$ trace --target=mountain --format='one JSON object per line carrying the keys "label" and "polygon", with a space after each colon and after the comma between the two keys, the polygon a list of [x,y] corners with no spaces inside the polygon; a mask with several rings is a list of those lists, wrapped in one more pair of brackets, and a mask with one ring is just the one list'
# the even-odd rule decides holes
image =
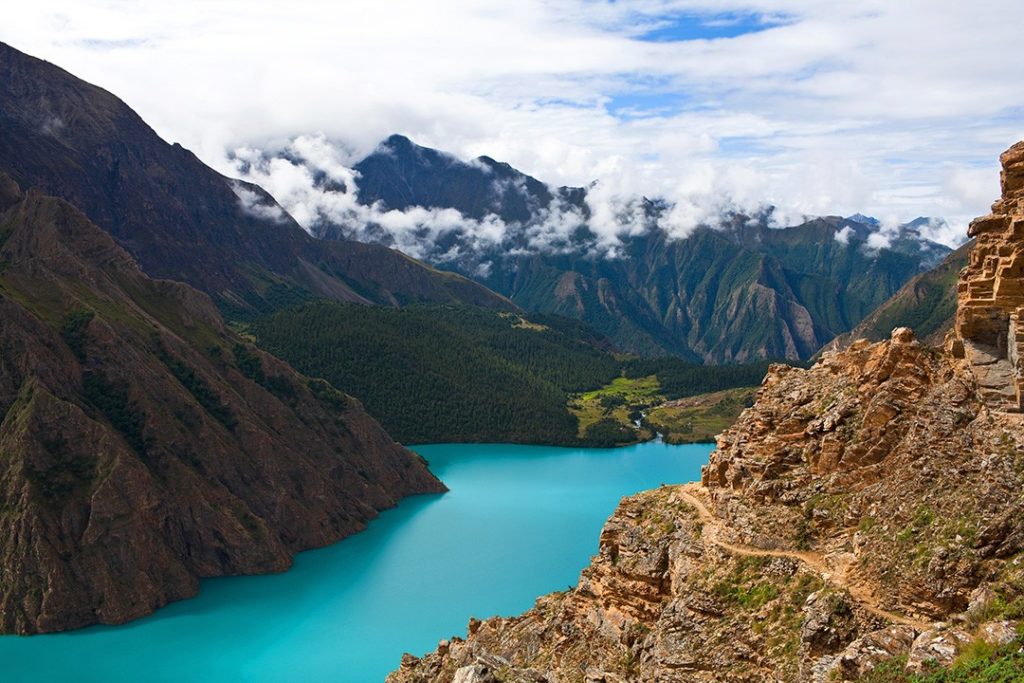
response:
{"label": "mountain", "polygon": [[443,152],[417,145],[403,135],[392,135],[380,144],[377,151],[355,165],[354,169],[359,175],[359,192],[364,203],[380,202],[385,210],[403,210],[414,207],[451,208],[470,218],[479,220],[494,214],[506,222],[529,223],[539,211],[549,208],[556,197],[582,207],[582,190],[578,188],[562,188],[553,191],[543,183],[487,156],[480,156],[468,164]]}
{"label": "mountain", "polygon": [[[708,363],[741,362],[770,358],[806,359],[837,335],[849,330],[912,277],[940,262],[950,250],[921,236],[927,218],[885,232],[877,221],[862,216],[817,218],[786,229],[769,228],[770,212],[757,216],[727,216],[720,228],[698,228],[686,239],[673,238],[661,224],[672,209],[665,201],[635,198],[616,208],[616,219],[632,227],[611,252],[591,225],[595,221],[588,188],[554,188],[485,156],[466,162],[395,135],[354,166],[359,203],[380,213],[418,209],[457,211],[465,219],[461,225],[396,234],[381,225],[321,219],[309,228],[320,237],[344,241],[367,240],[400,245],[435,265],[473,278],[527,310],[573,317],[583,320],[624,350],[642,354],[674,354]],[[491,234],[496,225],[502,231],[499,239]]]}
{"label": "mountain", "polygon": [[[572,319],[536,314],[520,314],[454,305],[410,306],[401,308],[371,307],[318,301],[254,320],[247,328],[260,346],[311,376],[324,377],[335,386],[359,397],[390,434],[406,443],[465,441],[605,446],[647,438],[635,428],[635,413],[644,407],[621,398],[603,406],[604,388],[617,389],[621,383],[642,382],[655,394],[674,398],[758,383],[766,368],[765,364],[706,367],[670,357],[649,359],[623,358],[584,325]],[[573,408],[582,393],[592,394],[593,408],[583,420]],[[616,424],[593,425],[614,414]]]}
{"label": "mountain", "polygon": [[621,362],[602,348],[578,322],[456,306],[371,307],[322,302],[280,312],[255,322],[251,328],[260,346],[312,375],[328,379],[331,383],[360,398],[391,434],[406,444],[455,441],[577,444],[577,422],[567,409],[568,393],[599,388],[620,374]]}
{"label": "mountain", "polygon": [[323,381],[309,379],[230,332],[211,299],[186,284],[147,277],[127,252],[73,205],[35,190],[23,192],[9,175],[0,175],[0,512],[0,631],[26,633],[62,630],[97,623],[119,623],[148,614],[168,602],[195,595],[201,577],[283,571],[295,552],[330,543],[362,529],[367,521],[405,495],[444,490],[419,457],[395,443],[357,401]]}
{"label": "mountain", "polygon": [[859,213],[857,213],[847,217],[847,220],[854,222],[863,224],[872,227],[876,227],[880,226],[880,221],[876,218]]}
{"label": "mountain", "polygon": [[912,327],[925,342],[936,345],[941,344],[943,337],[953,326],[956,309],[958,274],[966,266],[974,244],[971,240],[950,254],[937,267],[913,277],[895,294],[864,318],[853,330],[838,337],[825,347],[826,351],[844,348],[857,339],[884,340],[895,327]]}
{"label": "mountain", "polygon": [[1024,681],[1024,402],[1024,293],[1024,231],[1024,142],[1020,142],[1003,155],[1003,198],[969,229],[977,243],[959,280],[956,324],[948,344],[938,349],[921,343],[909,328],[898,328],[883,342],[856,341],[845,350],[826,354],[811,369],[772,365],[751,407],[720,437],[698,484],[668,485],[624,499],[601,533],[599,550],[574,587],[539,598],[534,607],[519,616],[469,620],[467,637],[447,639],[423,658],[406,654],[388,683],[636,681],[752,683],[756,681],[930,683]]}
{"label": "mountain", "polygon": [[511,309],[509,302],[465,278],[436,270],[382,246],[349,242],[328,244],[312,238],[260,187],[221,176],[180,145],[167,144],[131,109],[113,95],[58,68],[0,43],[0,166],[24,189],[34,188],[71,202],[122,245],[151,277],[182,280],[209,294],[225,310],[238,318],[314,298],[394,305],[412,302],[455,302]]}

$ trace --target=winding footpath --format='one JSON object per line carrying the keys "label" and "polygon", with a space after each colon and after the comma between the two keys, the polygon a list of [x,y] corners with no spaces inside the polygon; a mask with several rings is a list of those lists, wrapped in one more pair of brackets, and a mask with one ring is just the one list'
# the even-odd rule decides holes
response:
{"label": "winding footpath", "polygon": [[868,587],[851,579],[852,563],[848,564],[839,571],[835,571],[828,566],[824,554],[806,551],[770,550],[748,545],[730,543],[720,539],[725,523],[714,515],[699,497],[698,492],[703,488],[698,484],[688,484],[676,490],[681,500],[690,505],[696,510],[703,527],[702,539],[727,552],[742,556],[787,558],[801,562],[820,575],[823,579],[844,590],[868,612],[891,622],[908,625],[920,631],[930,628],[932,623],[882,609],[876,597]]}

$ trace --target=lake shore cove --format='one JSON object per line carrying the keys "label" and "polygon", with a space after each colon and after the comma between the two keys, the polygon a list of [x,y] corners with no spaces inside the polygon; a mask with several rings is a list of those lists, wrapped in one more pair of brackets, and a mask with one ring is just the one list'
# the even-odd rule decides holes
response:
{"label": "lake shore cove", "polygon": [[955,358],[924,346],[903,329],[892,340],[831,355],[810,371],[773,366],[754,406],[720,437],[700,485],[666,486],[625,499],[600,534],[600,551],[570,591],[547,595],[521,616],[469,622],[469,638],[450,640],[423,658],[407,656],[388,683],[428,683],[514,681],[807,681],[860,680],[886,660],[901,661],[900,676],[925,676],[933,663],[946,668],[984,642],[994,658],[1010,654],[1024,610],[1024,434],[1020,415],[991,413],[977,397],[970,371]]}
{"label": "lake shore cove", "polygon": [[601,532],[600,550],[573,589],[541,598],[522,616],[469,622],[469,638],[446,641],[422,659],[409,654],[387,683],[622,683],[635,681],[752,683],[766,681],[913,683],[1024,681],[1024,415],[1022,411],[1024,298],[1020,265],[1024,260],[1024,142],[1003,153],[1002,199],[968,231],[979,241],[960,279],[956,325],[941,349],[920,343],[909,328],[896,328],[885,342],[858,341],[842,351],[827,353],[809,370],[772,365],[751,408],[720,436],[699,485],[666,486],[625,499]]}
{"label": "lake shore cove", "polygon": [[369,524],[366,530],[330,547],[297,554],[293,568],[282,574],[203,581],[199,595],[125,626],[105,627],[28,638],[0,637],[0,677],[7,683],[73,680],[77,683],[214,681],[274,683],[300,680],[378,683],[399,664],[403,651],[425,651],[436,643],[436,632],[463,632],[470,615],[515,614],[531,606],[538,595],[573,584],[593,553],[601,527],[622,496],[667,482],[696,481],[711,449],[708,445],[673,446],[650,442],[617,449],[586,449],[510,445],[438,444],[414,447],[451,490],[447,494],[410,497]]}

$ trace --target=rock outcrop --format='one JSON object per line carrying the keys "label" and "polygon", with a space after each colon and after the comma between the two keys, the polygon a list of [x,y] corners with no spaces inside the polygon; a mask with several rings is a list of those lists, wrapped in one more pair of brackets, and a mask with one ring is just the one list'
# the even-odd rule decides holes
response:
{"label": "rock outcrop", "polygon": [[956,321],[957,353],[964,353],[974,367],[989,403],[998,408],[1019,411],[1024,407],[1024,141],[1013,146],[1001,156],[1002,167],[1001,178],[1002,198],[993,205],[991,214],[972,221],[968,233],[978,241],[967,267],[962,273],[958,289],[958,311]]}
{"label": "rock outcrop", "polygon": [[572,590],[542,598],[520,617],[471,622],[469,634],[422,658],[407,657],[389,683],[476,681],[618,682],[623,681],[853,681],[883,665],[914,673],[949,664],[977,639],[995,644],[1014,642],[1024,603],[1024,417],[994,403],[970,353],[957,349],[998,342],[1019,311],[1010,266],[1024,247],[1024,233],[1019,233],[1018,146],[1004,156],[1004,198],[995,205],[1003,227],[995,233],[977,230],[979,259],[963,272],[965,282],[974,282],[981,267],[996,275],[990,297],[973,288],[974,296],[945,348],[923,345],[909,328],[896,328],[885,342],[856,341],[845,350],[826,354],[811,370],[772,365],[753,406],[721,436],[698,485],[666,487],[625,499],[602,533],[600,551]]}
{"label": "rock outcrop", "polygon": [[185,284],[148,278],[122,248],[69,203],[34,192],[24,194],[10,177],[0,173],[0,631],[26,633],[63,630],[98,623],[119,623],[148,614],[168,602],[195,595],[201,577],[283,571],[297,551],[330,543],[362,529],[367,521],[405,495],[444,490],[419,457],[394,443],[356,401],[322,381],[305,378],[277,359],[254,348],[225,327],[211,299]]}

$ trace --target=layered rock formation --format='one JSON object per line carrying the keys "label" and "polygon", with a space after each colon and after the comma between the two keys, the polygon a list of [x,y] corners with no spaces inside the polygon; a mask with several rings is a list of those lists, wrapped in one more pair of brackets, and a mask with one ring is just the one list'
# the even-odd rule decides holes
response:
{"label": "layered rock formation", "polygon": [[959,283],[956,332],[986,391],[986,398],[996,406],[1018,410],[1024,407],[1024,262],[1024,143],[1017,143],[1001,156],[1002,167],[1001,178],[1002,198],[993,205],[991,213],[972,222],[968,233],[978,241]]}
{"label": "layered rock formation", "polygon": [[120,623],[149,613],[168,602],[196,594],[200,577],[281,571],[290,565],[293,552],[329,543],[363,528],[367,521],[405,495],[444,490],[419,457],[394,443],[358,403],[321,380],[310,380],[227,330],[210,298],[182,283],[147,278],[127,253],[76,209],[60,199],[22,191],[10,177],[0,173],[0,631],[24,633],[61,630],[96,623]]}
{"label": "layered rock formation", "polygon": [[[776,365],[769,370],[754,406],[720,437],[699,485],[665,487],[624,500],[601,534],[600,550],[574,589],[542,598],[523,616],[470,622],[468,639],[452,639],[424,658],[406,657],[389,682],[585,681],[589,683],[632,681],[855,681],[881,667],[906,676],[948,666],[972,642],[1023,645],[1017,636],[1024,605],[1024,417],[993,405],[969,354],[926,346],[908,328],[897,328],[885,342],[858,341],[805,370]],[[965,344],[995,342],[1018,310],[1008,268],[1022,247],[1016,190],[1018,146],[1005,156],[1002,232],[976,230],[981,258],[964,271],[964,281],[974,281],[979,263],[997,276],[989,298],[978,291],[957,322]]]}

